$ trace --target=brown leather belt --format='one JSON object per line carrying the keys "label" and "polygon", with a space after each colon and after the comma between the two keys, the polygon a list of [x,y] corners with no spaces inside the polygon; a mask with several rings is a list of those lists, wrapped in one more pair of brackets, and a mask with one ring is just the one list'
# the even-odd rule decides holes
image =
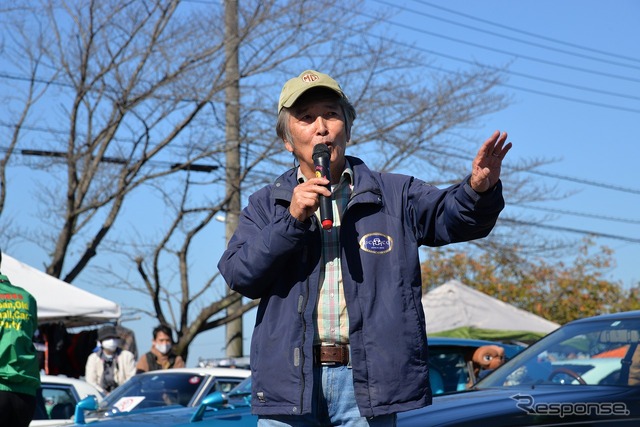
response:
{"label": "brown leather belt", "polygon": [[325,365],[349,365],[349,344],[332,344],[328,345],[324,345],[314,345],[313,350],[314,364]]}

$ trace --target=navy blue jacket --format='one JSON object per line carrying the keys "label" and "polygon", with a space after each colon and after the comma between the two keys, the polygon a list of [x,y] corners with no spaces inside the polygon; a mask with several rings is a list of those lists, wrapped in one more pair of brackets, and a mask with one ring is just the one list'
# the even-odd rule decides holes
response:
{"label": "navy blue jacket", "polygon": [[[409,176],[371,171],[360,159],[347,157],[354,174],[354,190],[341,220],[340,233],[343,286],[349,319],[349,334],[356,399],[362,416],[376,416],[420,408],[431,403],[424,313],[421,303],[421,278],[418,248],[422,245],[437,246],[484,237],[488,235],[504,205],[500,182],[489,192],[477,194],[466,181],[442,190]],[[260,415],[296,414],[309,413],[311,409],[313,370],[314,304],[317,298],[321,255],[320,227],[315,215],[303,223],[292,217],[288,211],[293,189],[297,183],[295,167],[280,176],[274,183],[254,193],[240,216],[238,227],[218,265],[220,271],[232,289],[249,298],[261,298],[251,343],[252,397],[253,412]]]}

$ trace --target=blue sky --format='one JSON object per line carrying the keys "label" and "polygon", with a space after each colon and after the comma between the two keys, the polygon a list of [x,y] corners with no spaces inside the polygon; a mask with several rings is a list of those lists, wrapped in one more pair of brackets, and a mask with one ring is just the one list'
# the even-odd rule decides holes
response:
{"label": "blue sky", "polygon": [[640,3],[633,1],[600,2],[596,1],[558,1],[454,0],[443,2],[432,1],[369,1],[373,5],[384,5],[399,12],[387,20],[400,39],[408,43],[416,43],[418,51],[431,53],[432,66],[450,70],[467,67],[470,61],[497,67],[507,66],[507,79],[500,90],[512,98],[510,106],[502,111],[482,119],[477,128],[478,135],[488,135],[495,129],[507,130],[515,146],[509,156],[511,160],[541,158],[554,161],[540,169],[541,175],[529,174],[532,181],[543,181],[568,197],[526,207],[507,206],[507,212],[550,216],[542,232],[578,239],[582,232],[595,234],[597,243],[614,249],[617,267],[609,276],[630,285],[640,282],[637,259],[640,247],[640,186],[638,173],[640,112],[640,29],[637,24],[640,14]]}
{"label": "blue sky", "polygon": [[[617,265],[609,277],[629,285],[640,283],[640,270],[636,267],[640,248],[640,175],[637,168],[640,155],[640,50],[640,2],[628,0],[611,2],[593,1],[523,0],[369,1],[369,13],[380,7],[389,7],[398,14],[387,18],[388,34],[395,33],[401,43],[415,44],[418,52],[429,55],[433,67],[448,70],[467,68],[470,63],[478,62],[487,66],[508,67],[507,80],[500,90],[512,97],[512,103],[505,110],[484,118],[472,131],[479,136],[478,144],[496,129],[506,130],[515,146],[509,156],[514,159],[546,158],[554,161],[540,170],[547,175],[529,175],[532,181],[543,180],[560,194],[572,195],[524,209],[507,205],[506,209],[529,215],[551,215],[546,224],[551,228],[540,232],[556,234],[567,239],[580,239],[584,234],[557,230],[568,229],[612,236],[616,238],[598,237],[595,243],[613,248]],[[221,335],[213,333],[195,341],[192,351],[221,349],[224,343]],[[252,326],[254,316],[246,316],[245,331]],[[245,350],[249,348],[249,334],[245,334]]]}
{"label": "blue sky", "polygon": [[[637,262],[640,246],[640,176],[637,165],[640,158],[640,37],[640,2],[629,0],[608,2],[588,0],[516,0],[380,1],[368,0],[368,14],[383,6],[397,12],[386,17],[388,34],[394,34],[401,43],[415,44],[417,51],[431,59],[430,67],[446,70],[466,69],[475,62],[494,67],[507,67],[505,84],[498,89],[511,97],[512,102],[505,110],[483,118],[471,131],[478,136],[478,144],[496,129],[507,130],[514,145],[508,160],[542,158],[555,160],[540,170],[542,174],[529,174],[532,183],[543,181],[561,194],[572,195],[525,208],[507,205],[508,213],[550,216],[542,232],[569,238],[579,238],[582,232],[595,234],[597,243],[614,249],[617,265],[609,277],[629,285],[640,283],[640,273]],[[196,365],[199,357],[220,357],[224,355],[223,329],[201,335],[192,345],[188,366]],[[148,348],[153,321],[142,319],[123,323],[135,331],[139,347],[143,352]],[[8,252],[18,259],[40,268],[45,255],[25,245]],[[132,296],[88,285],[84,288],[126,306]],[[220,223],[212,231],[213,240],[219,238],[219,245],[212,241],[210,258],[217,260],[223,247],[224,229]],[[248,352],[253,316],[245,318],[245,348]],[[578,232],[559,231],[569,228]]]}

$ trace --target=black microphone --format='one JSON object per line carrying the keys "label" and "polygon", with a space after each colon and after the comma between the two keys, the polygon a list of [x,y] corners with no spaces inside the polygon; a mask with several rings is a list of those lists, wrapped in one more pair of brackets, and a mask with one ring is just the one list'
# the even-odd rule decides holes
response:
{"label": "black microphone", "polygon": [[[330,152],[328,147],[324,144],[319,143],[314,146],[312,158],[313,158],[315,169],[315,177],[325,177],[329,182],[325,187],[331,191],[330,182]],[[333,222],[333,212],[331,198],[326,196],[320,195],[320,213],[322,228],[328,230],[332,228]]]}

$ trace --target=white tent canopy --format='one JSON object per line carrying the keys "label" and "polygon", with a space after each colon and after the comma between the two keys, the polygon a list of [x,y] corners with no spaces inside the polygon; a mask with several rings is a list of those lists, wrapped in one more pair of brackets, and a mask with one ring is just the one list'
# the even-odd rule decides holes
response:
{"label": "white tent canopy", "polygon": [[512,339],[517,340],[533,340],[557,329],[560,325],[506,303],[474,289],[455,280],[451,280],[423,295],[422,303],[426,319],[426,326],[428,335],[454,336],[502,340]]}
{"label": "white tent canopy", "polygon": [[39,324],[51,322],[62,322],[68,327],[93,325],[117,320],[121,314],[120,307],[115,303],[76,287],[19,261],[3,252],[0,267],[2,274],[7,276],[13,285],[23,288],[32,294],[36,300],[38,320]]}

